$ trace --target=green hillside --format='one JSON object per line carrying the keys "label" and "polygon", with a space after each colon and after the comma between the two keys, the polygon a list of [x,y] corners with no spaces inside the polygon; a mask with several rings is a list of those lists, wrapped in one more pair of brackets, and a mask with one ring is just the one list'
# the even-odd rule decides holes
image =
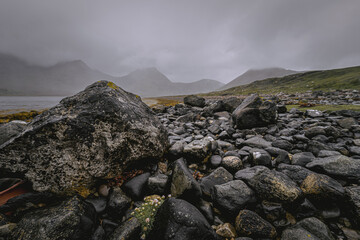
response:
{"label": "green hillside", "polygon": [[360,90],[360,65],[355,67],[320,71],[311,71],[287,76],[279,78],[271,78],[253,82],[253,83],[221,91],[213,92],[203,95],[245,95],[253,93],[266,94],[273,94],[281,92],[286,93],[304,92],[309,90],[316,91],[318,90],[327,91],[339,89],[355,89]]}

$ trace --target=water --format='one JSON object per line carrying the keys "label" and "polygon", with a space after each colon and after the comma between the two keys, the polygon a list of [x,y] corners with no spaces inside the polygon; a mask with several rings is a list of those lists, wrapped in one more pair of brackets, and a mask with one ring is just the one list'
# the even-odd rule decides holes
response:
{"label": "water", "polygon": [[50,108],[58,104],[64,97],[58,96],[0,96],[0,111],[3,112],[16,112],[21,111],[38,110],[42,110],[48,108]]}

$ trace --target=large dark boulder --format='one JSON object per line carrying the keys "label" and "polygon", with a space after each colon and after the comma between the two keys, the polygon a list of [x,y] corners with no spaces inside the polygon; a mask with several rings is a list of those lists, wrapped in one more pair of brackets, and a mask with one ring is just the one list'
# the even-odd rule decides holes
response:
{"label": "large dark boulder", "polygon": [[100,81],[91,85],[81,92],[71,97],[64,98],[58,105],[44,112],[33,120],[20,135],[0,147],[0,173],[15,173],[24,176],[33,183],[33,188],[38,191],[50,191],[63,194],[72,193],[92,186],[95,179],[107,179],[119,176],[126,167],[146,160],[160,158],[168,146],[167,133],[161,123],[154,115],[150,108],[145,105],[138,96],[125,91],[111,82]]}
{"label": "large dark boulder", "polygon": [[156,214],[153,227],[147,238],[149,240],[214,240],[219,239],[218,237],[206,219],[196,207],[184,200],[171,198],[164,201]]}
{"label": "large dark boulder", "polygon": [[360,160],[347,157],[343,155],[336,155],[324,158],[319,158],[307,164],[306,163],[306,167],[314,171],[320,172],[337,178],[341,178],[349,180],[360,180]]}
{"label": "large dark boulder", "polygon": [[195,95],[189,95],[191,96],[186,96],[184,99],[184,103],[191,106],[200,107],[204,107],[205,105],[205,99],[201,97],[199,97]]}
{"label": "large dark boulder", "polygon": [[95,223],[96,215],[95,210],[91,204],[85,202],[80,198],[75,196],[65,201],[59,205],[29,212],[23,217],[12,232],[10,239],[21,239],[26,240],[41,239],[58,240],[65,239],[74,240],[89,239],[95,228]]}
{"label": "large dark boulder", "polygon": [[255,175],[253,178],[248,180],[248,184],[256,193],[262,199],[276,202],[285,203],[291,203],[298,200],[302,199],[303,195],[302,190],[298,187],[296,183],[291,180],[288,176],[283,173],[273,170],[264,170]]}
{"label": "large dark boulder", "polygon": [[236,128],[241,129],[245,129],[257,127],[264,127],[276,122],[278,116],[277,112],[277,108],[275,103],[267,101],[268,102],[263,102],[259,96],[255,94],[248,97],[236,108],[232,114],[233,123]]}

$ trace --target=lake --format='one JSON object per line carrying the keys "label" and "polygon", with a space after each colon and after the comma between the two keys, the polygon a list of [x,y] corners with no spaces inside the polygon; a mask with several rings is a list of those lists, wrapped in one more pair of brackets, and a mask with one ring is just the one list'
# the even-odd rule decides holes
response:
{"label": "lake", "polygon": [[58,96],[0,96],[0,111],[2,112],[6,112],[10,113],[22,111],[36,110],[40,110],[53,107],[54,106],[58,104],[64,97]]}

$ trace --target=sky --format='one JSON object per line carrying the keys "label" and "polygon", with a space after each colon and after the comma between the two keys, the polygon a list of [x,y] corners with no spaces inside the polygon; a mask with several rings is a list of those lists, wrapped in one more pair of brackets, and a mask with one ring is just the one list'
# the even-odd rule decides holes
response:
{"label": "sky", "polygon": [[48,66],[64,61],[81,59],[91,67],[115,76],[121,76],[140,68],[156,67],[173,81],[180,82],[189,82],[207,78],[227,83],[249,69],[254,68],[280,67],[296,70],[328,69],[360,65],[360,0],[177,0],[49,0],[0,0],[0,52],[11,54],[24,59],[30,63]]}

